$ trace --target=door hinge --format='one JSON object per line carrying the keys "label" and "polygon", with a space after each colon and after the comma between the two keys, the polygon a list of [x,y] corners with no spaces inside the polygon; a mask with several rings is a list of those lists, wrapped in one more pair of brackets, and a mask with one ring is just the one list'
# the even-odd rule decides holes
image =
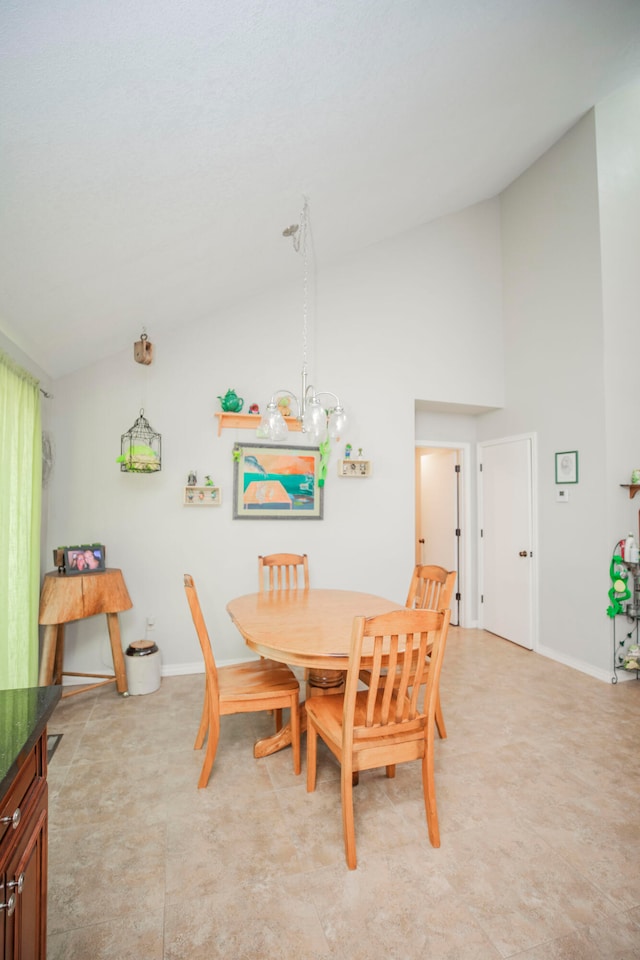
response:
{"label": "door hinge", "polygon": [[482,472],[483,470],[483,465],[481,462],[479,465],[479,471]]}
{"label": "door hinge", "polygon": [[461,598],[461,593],[456,593],[455,597],[457,601],[461,601],[462,597]]}
{"label": "door hinge", "polygon": [[455,534],[456,537],[460,537],[461,535],[461,529],[456,527]]}
{"label": "door hinge", "polygon": [[461,465],[457,464],[456,464],[454,468],[454,469],[456,473],[460,473],[461,471]]}
{"label": "door hinge", "polygon": [[483,538],[484,534],[484,532],[482,528],[480,530],[480,537]]}
{"label": "door hinge", "polygon": [[482,603],[484,602],[484,597],[485,596],[481,595],[480,600],[481,604]]}

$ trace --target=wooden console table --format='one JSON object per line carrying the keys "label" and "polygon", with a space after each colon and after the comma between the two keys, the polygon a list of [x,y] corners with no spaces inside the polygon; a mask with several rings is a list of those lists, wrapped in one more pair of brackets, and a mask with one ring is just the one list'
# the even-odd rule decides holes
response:
{"label": "wooden console table", "polygon": [[[38,683],[42,686],[61,683],[63,676],[74,676],[100,678],[98,682],[62,693],[64,698],[110,683],[115,683],[118,693],[128,696],[128,690],[118,617],[118,613],[131,608],[132,604],[121,571],[117,569],[107,569],[103,571],[82,574],[68,575],[54,571],[46,574],[40,598],[39,623],[45,626],[44,638]],[[87,618],[100,613],[106,614],[115,675],[74,672],[64,672],[63,667],[64,643],[64,625],[69,622]]]}

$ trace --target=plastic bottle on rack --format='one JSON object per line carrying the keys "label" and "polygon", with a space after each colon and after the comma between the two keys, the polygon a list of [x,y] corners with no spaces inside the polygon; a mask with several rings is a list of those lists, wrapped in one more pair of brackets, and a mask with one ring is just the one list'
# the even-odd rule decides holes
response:
{"label": "plastic bottle on rack", "polygon": [[629,533],[628,537],[626,538],[625,545],[624,558],[626,563],[637,564],[640,558],[640,551],[635,541],[633,534]]}

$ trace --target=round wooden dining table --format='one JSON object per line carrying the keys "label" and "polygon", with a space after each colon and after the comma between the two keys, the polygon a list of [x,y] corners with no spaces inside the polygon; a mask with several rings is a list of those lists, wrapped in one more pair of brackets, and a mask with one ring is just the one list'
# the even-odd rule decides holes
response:
{"label": "round wooden dining table", "polygon": [[[262,656],[292,665],[302,666],[308,670],[308,695],[336,692],[341,689],[348,664],[353,621],[356,616],[373,616],[401,608],[403,604],[370,594],[338,589],[297,589],[255,593],[238,597],[229,602],[226,608],[233,622],[249,647]],[[254,756],[267,756],[292,742],[288,723],[276,735],[259,741],[254,748]]]}

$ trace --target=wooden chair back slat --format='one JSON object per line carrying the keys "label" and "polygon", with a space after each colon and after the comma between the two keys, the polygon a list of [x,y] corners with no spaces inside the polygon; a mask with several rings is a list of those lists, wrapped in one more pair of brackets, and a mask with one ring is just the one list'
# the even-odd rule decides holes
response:
{"label": "wooden chair back slat", "polygon": [[259,571],[259,592],[279,590],[300,589],[309,589],[308,559],[306,554],[300,555],[288,553],[280,553],[258,557]]}
{"label": "wooden chair back slat", "polygon": [[[351,728],[354,740],[371,738],[373,730],[378,737],[391,736],[399,732],[403,724],[426,725],[426,714],[421,712],[419,695],[421,684],[433,677],[434,644],[442,637],[445,612],[426,610],[398,610],[393,613],[370,618],[358,617],[354,620],[345,691],[345,729]],[[367,672],[368,682],[366,692],[358,691],[358,681],[363,670]],[[357,693],[366,704],[364,711],[358,711],[359,721],[355,720]],[[389,629],[392,617],[398,633],[379,632]],[[450,614],[447,610],[446,618],[448,628]]]}
{"label": "wooden chair back slat", "polygon": [[442,610],[450,608],[456,578],[456,571],[448,571],[443,567],[435,565],[416,565],[413,572],[405,606],[414,609],[423,609]]}

